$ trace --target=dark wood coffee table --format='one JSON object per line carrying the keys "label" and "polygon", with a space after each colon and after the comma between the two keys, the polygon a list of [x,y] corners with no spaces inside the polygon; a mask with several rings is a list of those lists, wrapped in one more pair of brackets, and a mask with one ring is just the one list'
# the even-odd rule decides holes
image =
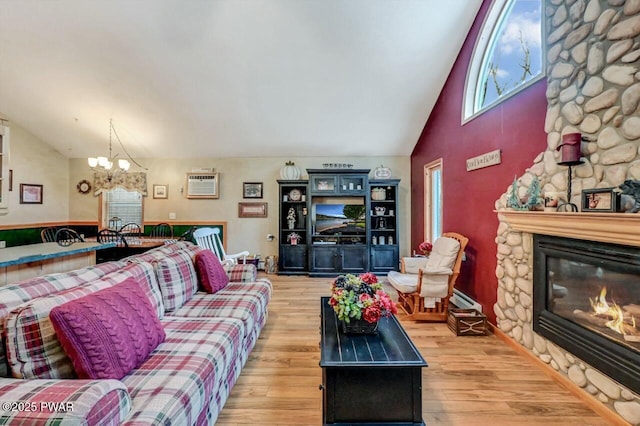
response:
{"label": "dark wood coffee table", "polygon": [[380,320],[377,335],[347,335],[342,332],[337,317],[328,302],[329,297],[321,297],[321,354],[320,365],[322,369],[323,381],[321,388],[323,392],[323,425],[379,425],[414,426],[425,425],[422,419],[421,370],[428,365],[395,317],[384,318]]}

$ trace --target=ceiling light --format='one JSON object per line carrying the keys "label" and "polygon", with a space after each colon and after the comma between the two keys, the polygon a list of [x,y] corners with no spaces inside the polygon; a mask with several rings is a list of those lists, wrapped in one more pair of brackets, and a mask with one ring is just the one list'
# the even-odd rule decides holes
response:
{"label": "ceiling light", "polygon": [[[106,173],[108,182],[112,180],[114,176],[121,173],[125,173],[130,169],[131,163],[125,159],[117,159],[119,154],[113,155],[112,152],[112,135],[114,135],[123,149],[123,150],[131,162],[143,168],[140,164],[135,161],[127,152],[118,136],[113,124],[112,118],[110,119],[109,140],[109,157],[100,156],[88,158],[88,164],[91,169],[97,172]],[[113,167],[117,160],[117,168],[113,171]]]}

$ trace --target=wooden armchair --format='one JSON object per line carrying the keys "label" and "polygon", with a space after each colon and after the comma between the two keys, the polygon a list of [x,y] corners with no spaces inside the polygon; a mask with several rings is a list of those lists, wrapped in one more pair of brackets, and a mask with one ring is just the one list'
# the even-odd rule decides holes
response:
{"label": "wooden armchair", "polygon": [[233,254],[228,254],[226,253],[219,236],[220,232],[220,228],[210,228],[209,227],[194,229],[193,236],[198,246],[212,250],[223,264],[228,264],[233,265],[238,264],[238,259],[242,258],[244,264],[246,261],[246,257],[250,254],[247,250]]}
{"label": "wooden armchair", "polygon": [[402,260],[401,272],[391,271],[388,275],[389,283],[396,289],[398,296],[398,307],[407,315],[407,319],[421,321],[447,321],[449,300],[453,294],[453,289],[460,271],[464,251],[469,239],[457,233],[445,233],[434,242],[432,252],[428,258],[406,258]]}

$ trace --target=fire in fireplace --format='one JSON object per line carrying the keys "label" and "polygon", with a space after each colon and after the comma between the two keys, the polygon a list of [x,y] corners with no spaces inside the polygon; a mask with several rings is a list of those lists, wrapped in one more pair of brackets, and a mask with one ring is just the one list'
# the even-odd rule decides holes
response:
{"label": "fire in fireplace", "polygon": [[[636,317],[640,318],[640,305],[632,304],[621,306],[617,304],[614,300],[607,300],[607,287],[602,287],[599,296],[590,300],[592,311],[586,315],[581,311],[577,310],[573,313],[577,316],[585,317],[587,324],[595,324],[596,327],[605,328],[605,330],[612,330],[617,338],[621,338],[626,342],[640,342],[640,331],[636,324]],[[636,350],[640,348],[640,344],[638,344]]]}
{"label": "fire in fireplace", "polygon": [[613,379],[635,391],[640,391],[640,249],[634,247],[540,235],[534,235],[534,314],[533,327],[535,331],[569,352],[574,354]]}

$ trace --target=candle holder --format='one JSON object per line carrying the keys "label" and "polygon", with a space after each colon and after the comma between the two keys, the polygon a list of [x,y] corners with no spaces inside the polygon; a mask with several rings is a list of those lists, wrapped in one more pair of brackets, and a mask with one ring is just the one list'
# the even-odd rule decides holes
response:
{"label": "candle holder", "polygon": [[571,203],[572,181],[572,166],[583,164],[585,162],[582,160],[576,160],[574,161],[567,161],[559,162],[558,165],[568,166],[568,178],[567,197],[567,201],[564,203],[560,203],[555,211],[574,212],[578,212],[578,208],[576,204]]}

